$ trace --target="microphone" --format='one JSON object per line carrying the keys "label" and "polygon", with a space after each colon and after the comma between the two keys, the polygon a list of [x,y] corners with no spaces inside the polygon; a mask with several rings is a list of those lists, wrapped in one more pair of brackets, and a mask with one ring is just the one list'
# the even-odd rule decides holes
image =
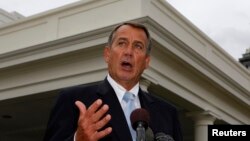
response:
{"label": "microphone", "polygon": [[157,133],[155,134],[156,138],[155,136],[156,141],[174,141],[174,140],[171,136],[166,134],[162,132]]}
{"label": "microphone", "polygon": [[136,139],[138,141],[146,141],[145,132],[147,130],[148,126],[149,118],[149,114],[146,110],[142,108],[137,108],[139,109],[136,109],[131,113],[130,118],[133,129],[136,131],[136,136],[137,134]]}
{"label": "microphone", "polygon": [[146,131],[146,136],[145,134],[146,141],[154,141],[154,135],[152,130],[149,126],[148,129]]}

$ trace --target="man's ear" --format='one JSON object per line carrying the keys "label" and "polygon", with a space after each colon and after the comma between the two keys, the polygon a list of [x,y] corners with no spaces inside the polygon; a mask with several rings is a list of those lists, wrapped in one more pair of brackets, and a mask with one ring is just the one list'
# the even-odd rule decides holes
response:
{"label": "man's ear", "polygon": [[149,66],[150,60],[151,60],[149,55],[147,55],[145,61],[145,68],[146,70]]}
{"label": "man's ear", "polygon": [[110,58],[110,47],[106,46],[104,49],[104,53],[103,54],[105,62],[108,63]]}

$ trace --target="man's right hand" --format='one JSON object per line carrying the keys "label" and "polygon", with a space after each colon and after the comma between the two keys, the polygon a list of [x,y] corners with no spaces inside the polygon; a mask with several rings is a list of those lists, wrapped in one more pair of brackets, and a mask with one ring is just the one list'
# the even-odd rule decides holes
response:
{"label": "man's right hand", "polygon": [[111,120],[111,116],[112,115],[108,114],[105,116],[104,116],[107,112],[109,108],[108,105],[104,104],[101,108],[102,102],[102,100],[101,99],[97,99],[87,110],[86,107],[82,102],[78,101],[75,102],[75,103],[79,110],[80,115],[79,113],[78,125],[77,130],[75,136],[76,141],[97,141],[102,138],[111,133],[112,132],[112,128],[110,127],[105,128],[107,129],[100,130]]}

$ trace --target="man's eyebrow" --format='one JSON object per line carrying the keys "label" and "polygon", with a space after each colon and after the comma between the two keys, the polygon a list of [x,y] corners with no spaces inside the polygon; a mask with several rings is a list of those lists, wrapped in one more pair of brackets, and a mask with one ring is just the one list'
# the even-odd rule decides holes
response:
{"label": "man's eyebrow", "polygon": [[[128,38],[124,37],[119,37],[118,36],[117,41],[128,41]],[[137,40],[135,40],[134,43],[139,44],[143,44],[141,45],[146,46],[143,41]]]}
{"label": "man's eyebrow", "polygon": [[143,42],[138,40],[136,40],[133,42],[143,44]]}
{"label": "man's eyebrow", "polygon": [[127,42],[128,39],[124,37],[120,37],[116,40],[126,40]]}

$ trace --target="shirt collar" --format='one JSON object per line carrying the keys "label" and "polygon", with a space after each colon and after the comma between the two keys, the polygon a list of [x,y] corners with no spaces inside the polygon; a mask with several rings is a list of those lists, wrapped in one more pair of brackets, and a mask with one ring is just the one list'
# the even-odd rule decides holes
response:
{"label": "shirt collar", "polygon": [[[127,90],[125,88],[119,84],[108,74],[107,79],[110,84],[114,90],[120,102],[122,101],[123,96]],[[139,81],[133,88],[128,91],[132,93],[136,96],[134,97],[138,97],[139,87]]]}

